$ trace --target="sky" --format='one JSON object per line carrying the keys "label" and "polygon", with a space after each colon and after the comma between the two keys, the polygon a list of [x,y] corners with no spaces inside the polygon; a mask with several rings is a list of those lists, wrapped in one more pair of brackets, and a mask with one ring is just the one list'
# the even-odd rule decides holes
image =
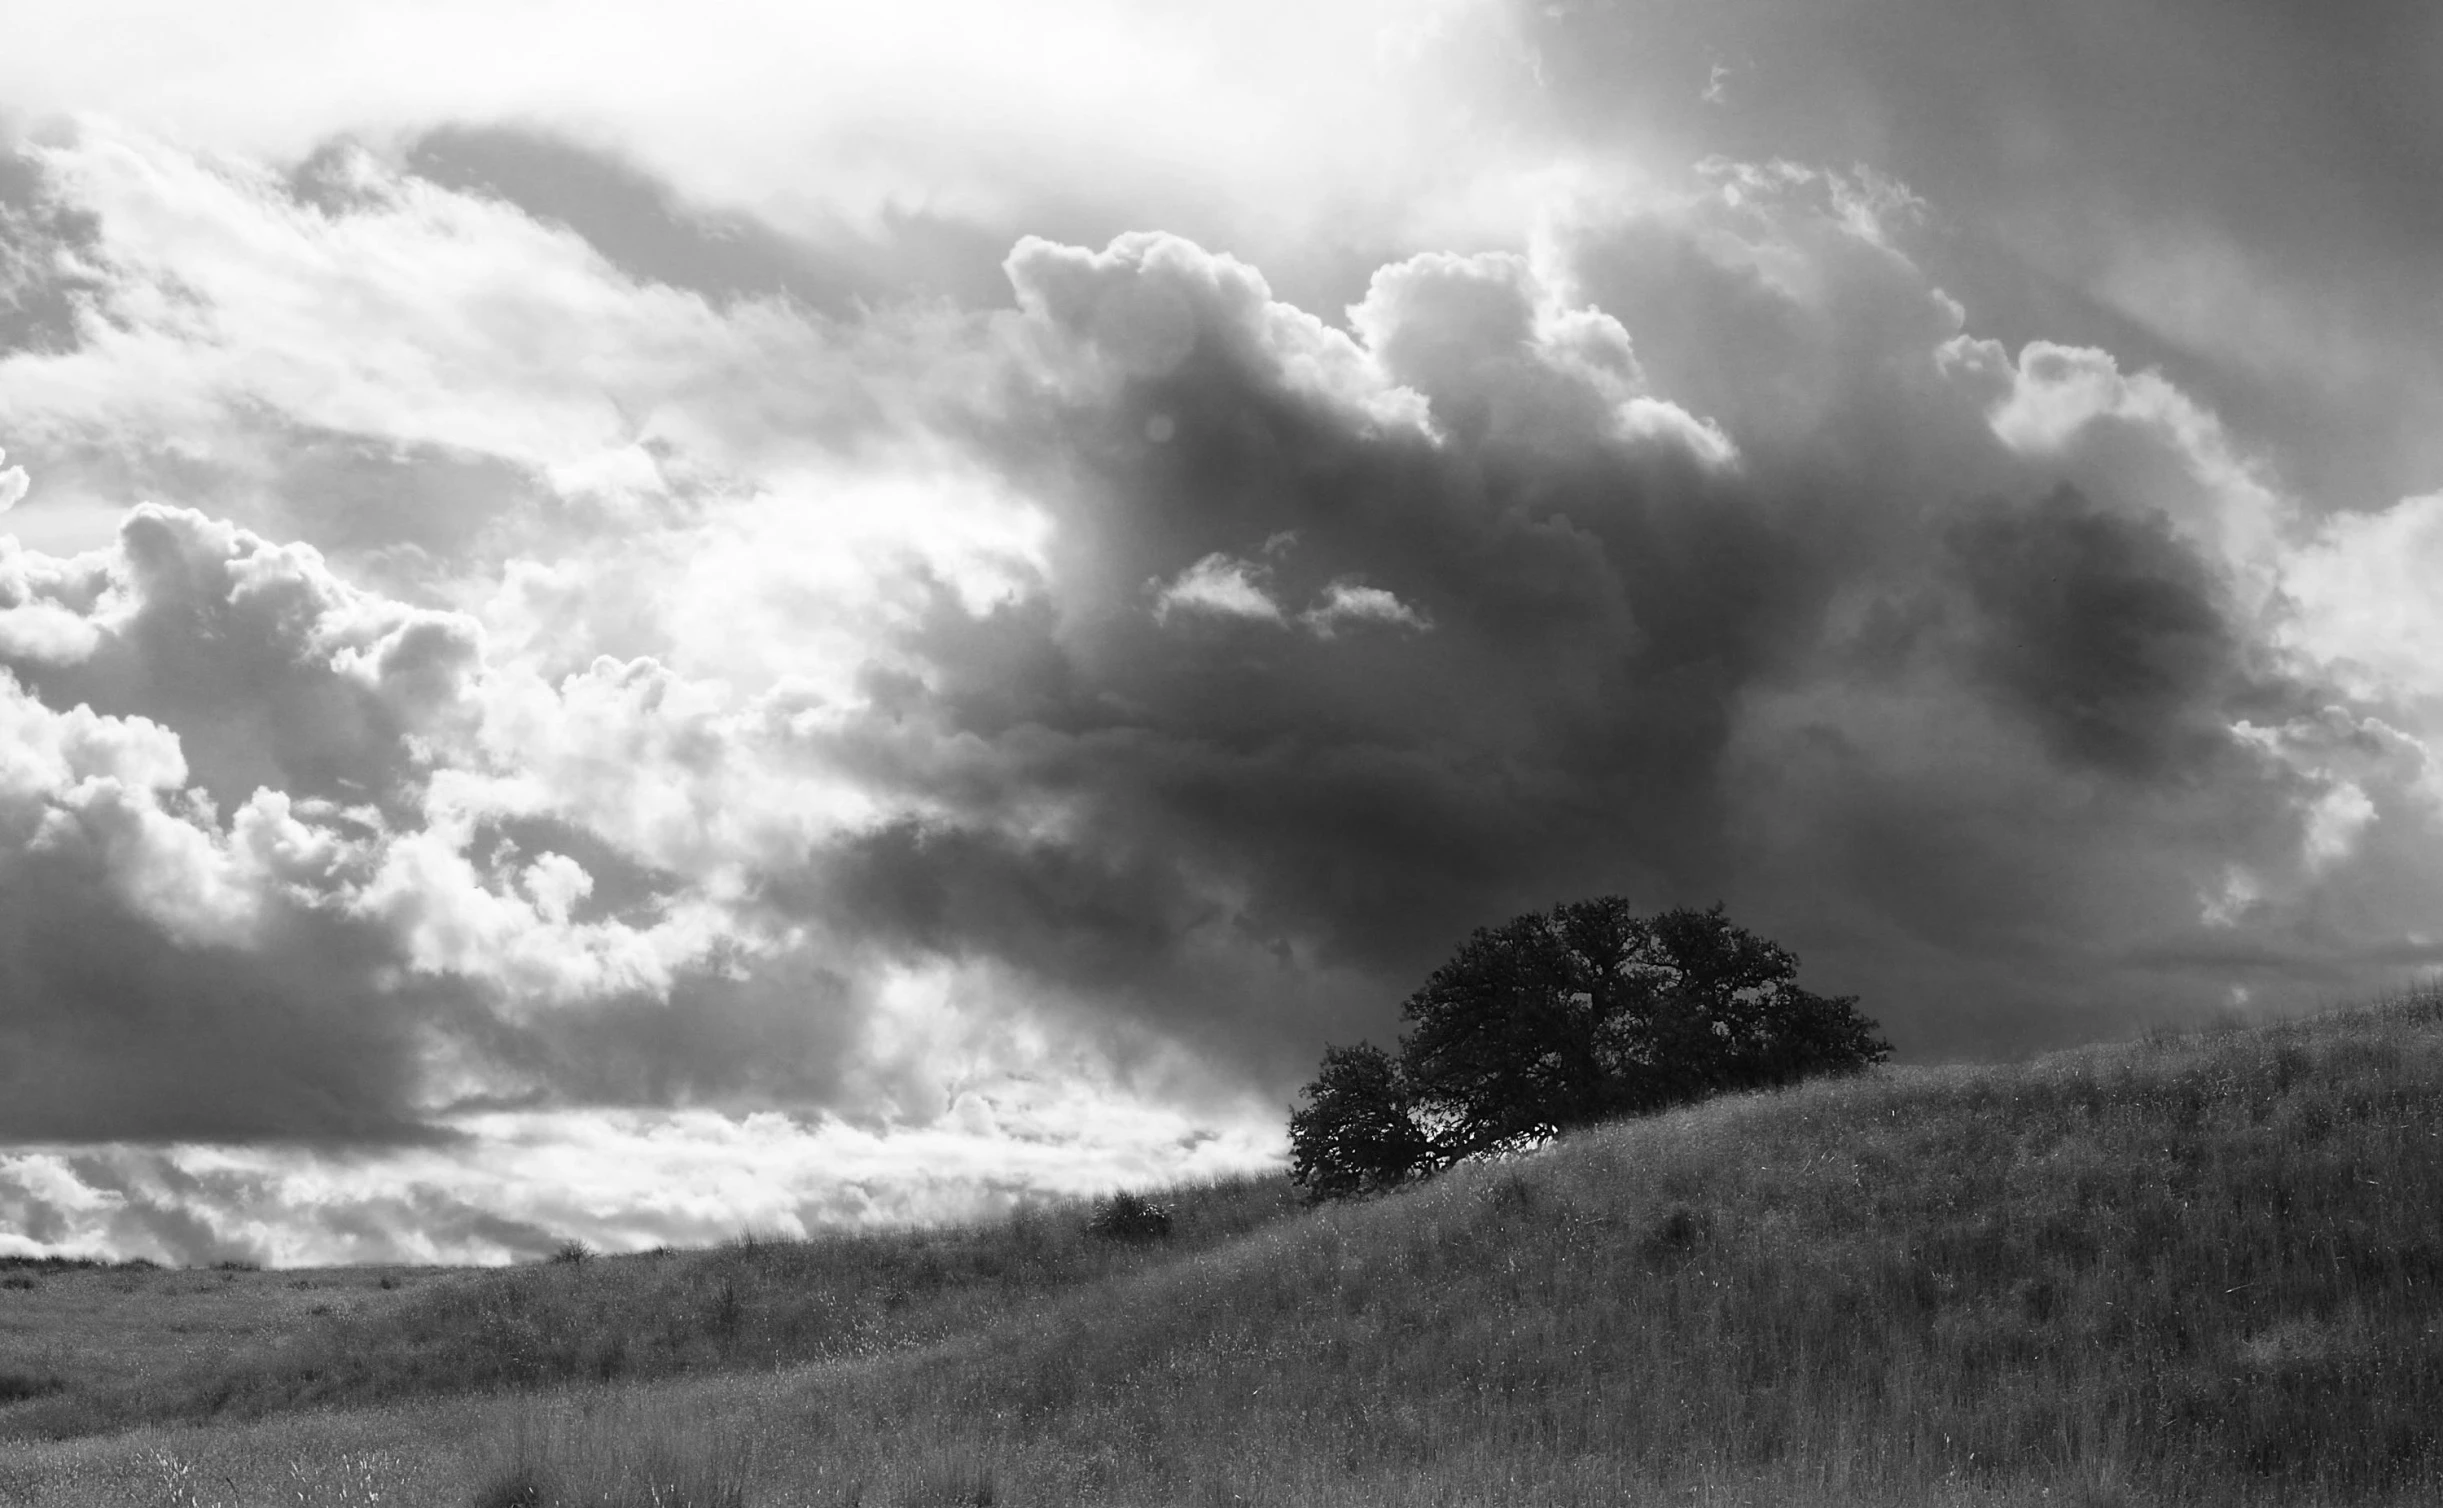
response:
{"label": "sky", "polygon": [[0,1251],[304,1263],[490,1261],[985,1215],[1015,1203],[1278,1165],[1287,1108],[1327,1044],[1394,1037],[1402,999],[1474,928],[1580,896],[1728,908],[1882,1023],[1905,1061],[1994,1060],[2181,1023],[2274,1017],[2402,988],[2443,960],[2443,301],[2441,13],[2232,0],[1669,0],[819,4],[0,1],[0,1048]]}

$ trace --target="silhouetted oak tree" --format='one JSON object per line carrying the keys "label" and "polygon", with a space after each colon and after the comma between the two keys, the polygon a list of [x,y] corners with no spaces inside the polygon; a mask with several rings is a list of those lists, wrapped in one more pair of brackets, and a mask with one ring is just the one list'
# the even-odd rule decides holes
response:
{"label": "silhouetted oak tree", "polygon": [[1820,997],[1795,985],[1797,961],[1788,951],[1731,923],[1721,906],[1639,917],[1618,897],[1570,903],[1476,932],[1403,1006],[1408,1024],[1396,1059],[1372,1045],[1330,1049],[1290,1124],[1294,1177],[1316,1198],[1332,1198],[1387,1188],[1478,1154],[1531,1146],[1574,1126],[1658,1110],[1718,1093],[1788,1084],[1809,1076],[1856,1071],[1886,1058],[1891,1050],[1851,997]]}
{"label": "silhouetted oak tree", "polygon": [[1433,1145],[1418,1121],[1399,1063],[1371,1043],[1327,1048],[1318,1077],[1305,1088],[1306,1104],[1291,1111],[1292,1177],[1316,1198],[1337,1198],[1391,1188],[1432,1164]]}

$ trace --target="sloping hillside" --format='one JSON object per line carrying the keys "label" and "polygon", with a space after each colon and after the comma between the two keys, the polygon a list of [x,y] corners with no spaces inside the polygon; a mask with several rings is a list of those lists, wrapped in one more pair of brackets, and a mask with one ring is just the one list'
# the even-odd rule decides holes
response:
{"label": "sloping hillside", "polygon": [[[1088,1232],[1085,1205],[1031,1207],[1005,1221],[973,1227],[837,1235],[808,1241],[743,1238],[710,1249],[563,1260],[514,1269],[192,1273],[120,1267],[81,1273],[82,1293],[59,1282],[0,1321],[0,1341],[51,1356],[42,1392],[24,1389],[18,1406],[0,1383],[0,1439],[70,1436],[149,1422],[252,1418],[303,1407],[366,1405],[419,1397],[747,1371],[878,1355],[974,1333],[1058,1296],[1224,1243],[1300,1209],[1294,1189],[1280,1176],[1252,1176],[1175,1189],[1164,1196],[1169,1232],[1161,1242],[1103,1240]],[[252,1325],[212,1324],[212,1301],[237,1297],[254,1314]],[[278,1326],[263,1299],[298,1298]]]}
{"label": "sloping hillside", "polygon": [[1224,1249],[1123,1280],[1027,1322],[831,1384],[825,1401],[879,1431],[991,1418],[978,1452],[1041,1432],[1055,1443],[1025,1453],[1087,1492],[1107,1481],[1158,1493],[1279,1481],[1291,1502],[1367,1482],[1370,1502],[1492,1501],[1531,1482],[1572,1484],[1584,1501],[1631,1489],[1763,1479],[1878,1503],[1963,1485],[2115,1491],[2192,1502],[2426,1500],[2443,1484],[2443,1012],[2428,1000],[2281,1028],[2070,1054],[2026,1067],[1908,1072],[1714,1104],[1582,1136],[1511,1165],[1469,1168],[1415,1194],[1278,1226]]}
{"label": "sloping hillside", "polygon": [[[1090,1242],[1034,1275],[996,1266],[987,1289],[954,1263],[932,1297],[861,1258],[929,1319],[775,1375],[770,1352],[743,1349],[734,1375],[708,1350],[683,1382],[504,1399],[493,1438],[468,1452],[466,1501],[547,1504],[581,1477],[611,1494],[629,1468],[701,1486],[662,1502],[923,1504],[1930,1503],[2430,1503],[2443,1485],[2443,1003],[2428,999],[2296,1025],[2081,1052],[2015,1068],[1903,1070],[1627,1122],[1371,1204],[1282,1214],[1275,1189],[1234,1194],[1237,1226],[1157,1250],[1096,1255]],[[412,1381],[365,1360],[300,1381],[297,1351],[221,1374],[219,1397],[262,1405],[511,1380],[475,1318],[451,1338],[426,1337]],[[665,1258],[672,1282],[646,1285],[617,1263],[570,1264],[549,1281],[622,1299],[585,1307],[605,1334],[655,1335],[683,1264],[760,1262],[857,1313],[897,1313],[798,1247]],[[415,1313],[483,1315],[484,1305],[433,1291]],[[957,1237],[979,1253],[1025,1238],[1016,1226]]]}

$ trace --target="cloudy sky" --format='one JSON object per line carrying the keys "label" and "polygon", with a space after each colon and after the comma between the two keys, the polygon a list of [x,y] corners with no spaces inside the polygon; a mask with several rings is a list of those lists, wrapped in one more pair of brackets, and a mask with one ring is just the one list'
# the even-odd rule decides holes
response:
{"label": "cloudy sky", "polygon": [[1812,988],[1858,994],[1911,1060],[2005,1057],[2213,1013],[2294,1011],[2399,985],[2443,958],[2443,199],[2443,15],[2422,4],[2073,0],[1294,0],[905,4],[0,0],[0,1251],[102,1251],[177,1259],[506,1261],[574,1236],[611,1248],[914,1218],[1264,1163],[1324,1044],[1394,1034],[1399,1001],[1472,927],[1575,896],[1710,904],[1796,949]]}

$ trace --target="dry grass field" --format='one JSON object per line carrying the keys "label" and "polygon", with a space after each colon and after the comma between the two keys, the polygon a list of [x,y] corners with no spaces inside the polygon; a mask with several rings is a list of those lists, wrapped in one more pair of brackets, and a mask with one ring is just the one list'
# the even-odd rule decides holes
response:
{"label": "dry grass field", "polygon": [[[0,1259],[0,1401],[72,1394],[78,1424],[91,1427],[99,1400],[140,1398],[183,1386],[185,1380],[231,1355],[292,1337],[325,1317],[358,1318],[391,1305],[429,1282],[457,1275],[446,1269],[382,1268],[265,1271],[236,1265],[195,1271],[164,1270],[145,1264],[77,1264]],[[19,1409],[6,1416],[14,1433],[41,1429],[60,1404]]]}
{"label": "dry grass field", "polygon": [[1178,1192],[1173,1236],[1131,1245],[1088,1236],[1079,1210],[1039,1210],[991,1227],[574,1261],[502,1272],[406,1275],[93,1272],[0,1292],[0,1371],[46,1372],[63,1383],[0,1407],[0,1503],[83,1505],[827,1505],[1257,1504],[1301,1508],[1444,1504],[2396,1504],[2443,1496],[2443,1003],[2428,997],[2303,1023],[2083,1051],[2016,1067],[1895,1070],[1616,1125],[1368,1204],[1304,1210],[1271,1178]]}

